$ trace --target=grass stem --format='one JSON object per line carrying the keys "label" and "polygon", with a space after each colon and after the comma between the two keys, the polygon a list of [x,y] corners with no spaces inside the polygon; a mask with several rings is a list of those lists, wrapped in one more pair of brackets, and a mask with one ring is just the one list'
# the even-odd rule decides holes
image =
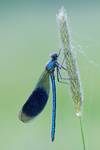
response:
{"label": "grass stem", "polygon": [[84,134],[82,121],[81,115],[79,118],[80,124],[81,133],[83,146],[83,150],[86,150],[86,147]]}

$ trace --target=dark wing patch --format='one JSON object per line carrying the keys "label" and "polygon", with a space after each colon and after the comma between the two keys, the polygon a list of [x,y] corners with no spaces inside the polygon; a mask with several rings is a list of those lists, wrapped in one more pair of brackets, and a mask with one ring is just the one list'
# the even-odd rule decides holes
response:
{"label": "dark wing patch", "polygon": [[[36,88],[32,93],[24,105],[23,104],[22,113],[24,114],[24,118],[25,116],[30,118],[30,119],[36,116],[43,110],[45,105],[46,105],[48,98],[48,96],[45,90],[44,89],[39,87],[40,88]],[[24,121],[22,118],[20,119],[23,121]]]}

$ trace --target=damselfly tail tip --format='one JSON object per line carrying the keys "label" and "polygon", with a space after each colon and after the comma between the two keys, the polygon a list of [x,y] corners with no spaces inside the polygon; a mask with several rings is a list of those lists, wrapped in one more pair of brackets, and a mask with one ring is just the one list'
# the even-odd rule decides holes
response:
{"label": "damselfly tail tip", "polygon": [[55,138],[55,132],[54,134],[51,130],[51,141],[54,142]]}
{"label": "damselfly tail tip", "polygon": [[54,136],[52,137],[51,138],[52,142],[54,142],[55,138]]}

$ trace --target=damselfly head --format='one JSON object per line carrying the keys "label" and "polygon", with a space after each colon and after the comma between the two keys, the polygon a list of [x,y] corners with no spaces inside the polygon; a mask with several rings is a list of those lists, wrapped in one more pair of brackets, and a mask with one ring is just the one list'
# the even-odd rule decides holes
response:
{"label": "damselfly head", "polygon": [[55,52],[51,54],[51,56],[52,60],[57,60],[58,56],[59,55]]}

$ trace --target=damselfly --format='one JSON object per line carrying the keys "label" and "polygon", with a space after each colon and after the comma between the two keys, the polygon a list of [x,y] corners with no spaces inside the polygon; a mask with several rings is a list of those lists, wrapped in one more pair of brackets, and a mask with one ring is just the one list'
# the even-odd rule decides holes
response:
{"label": "damselfly", "polygon": [[55,72],[56,70],[57,78],[58,82],[63,82],[62,79],[60,70],[62,69],[66,70],[66,68],[64,68],[63,64],[64,60],[61,64],[58,62],[58,58],[60,54],[60,51],[59,54],[55,53],[54,52],[51,56],[51,59],[47,64],[44,71],[39,80],[35,88],[32,93],[29,97],[25,104],[23,106],[19,116],[20,120],[24,122],[27,122],[38,115],[44,108],[47,102],[49,95],[50,87],[49,78],[51,78],[52,88],[52,121],[51,134],[51,138],[53,142],[55,137],[55,136],[56,114],[56,93],[55,76]]}

